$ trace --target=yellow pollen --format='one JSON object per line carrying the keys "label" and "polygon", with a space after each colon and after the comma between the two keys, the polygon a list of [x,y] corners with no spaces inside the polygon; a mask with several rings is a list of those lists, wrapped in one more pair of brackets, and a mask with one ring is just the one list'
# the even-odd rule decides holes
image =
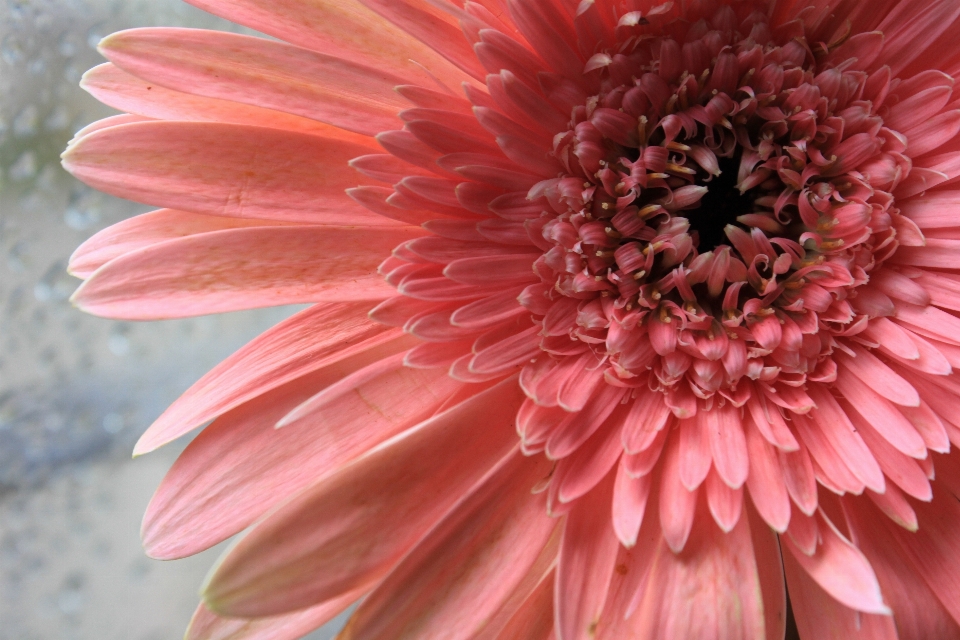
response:
{"label": "yellow pollen", "polygon": [[652,204],[645,206],[638,211],[638,216],[641,218],[645,218],[650,215],[660,210],[661,206],[656,204]]}
{"label": "yellow pollen", "polygon": [[641,270],[637,272],[631,276],[636,280],[638,280],[642,278],[646,275],[646,271],[645,270]]}
{"label": "yellow pollen", "polygon": [[666,167],[669,172],[675,173],[679,173],[689,175],[695,175],[696,171],[693,169],[673,163],[667,163]]}
{"label": "yellow pollen", "polygon": [[660,313],[660,321],[666,324],[672,323],[672,318],[666,308],[661,308]]}

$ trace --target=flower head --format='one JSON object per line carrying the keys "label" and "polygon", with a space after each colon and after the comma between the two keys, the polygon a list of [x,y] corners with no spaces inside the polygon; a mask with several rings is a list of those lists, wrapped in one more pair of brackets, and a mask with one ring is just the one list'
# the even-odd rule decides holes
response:
{"label": "flower head", "polygon": [[165,207],[110,228],[79,248],[70,267],[87,280],[74,297],[80,308],[111,317],[146,320],[295,302],[317,303],[263,335],[200,380],[146,432],[136,450],[145,453],[211,420],[170,471],[147,511],[143,535],[149,554],[162,559],[187,556],[251,527],[213,571],[189,637],[295,638],[364,597],[343,638],[783,638],[788,594],[802,638],[960,638],[960,537],[959,419],[960,237],[957,223],[960,115],[953,85],[960,70],[960,4],[940,1],[754,0],[389,0],[285,2],[197,0],[197,5],[288,42],[196,30],[144,29],[114,34],[100,46],[110,62],[87,73],[84,85],[102,101],[128,112],[81,130],[63,158],[80,179],[114,194]]}

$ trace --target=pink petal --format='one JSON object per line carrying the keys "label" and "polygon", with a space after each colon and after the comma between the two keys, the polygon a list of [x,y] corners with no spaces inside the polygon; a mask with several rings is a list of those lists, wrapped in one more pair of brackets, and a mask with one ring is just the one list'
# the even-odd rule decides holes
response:
{"label": "pink petal", "polygon": [[194,613],[183,640],[296,640],[327,623],[363,595],[363,590],[356,590],[317,606],[291,613],[273,617],[249,619],[225,618],[218,616],[201,603]]}
{"label": "pink petal", "polygon": [[[820,510],[817,517],[820,534],[820,542],[815,553],[811,555],[804,554],[789,537],[781,537],[781,541],[802,570],[830,595],[842,604],[853,609],[867,613],[889,614],[890,610],[883,602],[879,584],[869,562],[853,544],[841,535],[832,522]],[[790,594],[794,590],[791,583]]]}
{"label": "pink petal", "polygon": [[555,598],[557,635],[564,640],[590,640],[607,597],[607,590],[616,560],[619,542],[611,527],[611,506],[613,479],[612,474],[589,498],[577,501],[567,517],[558,562]]}
{"label": "pink petal", "polygon": [[[875,391],[881,396],[897,404],[904,406],[919,406],[919,398],[915,389],[905,380],[869,351],[858,346],[853,348],[855,358],[839,352],[835,355],[835,359],[842,369],[857,378]],[[847,374],[841,373],[841,377]]]}
{"label": "pink petal", "polygon": [[392,88],[404,80],[383,71],[279,42],[237,34],[195,29],[145,28],[118,32],[103,39],[98,48],[107,59],[133,75],[170,89],[282,111],[320,121],[350,131],[371,136],[385,130],[400,128],[397,112],[410,104]]}
{"label": "pink petal", "polygon": [[[165,120],[216,122],[274,128],[305,133],[344,140],[365,146],[370,146],[370,140],[365,136],[347,131],[301,116],[253,105],[177,91],[142,79],[130,74],[111,63],[104,63],[86,72],[81,81],[81,87],[100,101],[116,109],[156,119]],[[81,131],[76,137],[80,137],[92,131]]]}
{"label": "pink petal", "polygon": [[763,640],[767,638],[763,598],[749,525],[742,518],[728,535],[717,531],[709,519],[700,519],[690,540],[680,553],[673,552],[664,541],[658,545],[647,585],[632,625],[636,638],[736,638]]}
{"label": "pink petal", "polygon": [[791,604],[801,637],[819,640],[899,640],[892,617],[862,613],[846,607],[825,590],[801,567],[794,554],[787,552],[782,555],[785,575]]}
{"label": "pink petal", "polygon": [[704,412],[700,412],[695,418],[680,421],[679,434],[679,479],[688,490],[693,491],[703,482],[711,466],[710,436],[709,427],[712,420],[703,416]]}
{"label": "pink petal", "polygon": [[748,475],[749,465],[743,425],[740,416],[740,409],[728,403],[720,407],[715,407],[711,410],[699,412],[698,418],[701,422],[701,428],[705,429],[709,435],[710,446],[715,470],[727,485],[734,489],[741,488]]}
{"label": "pink petal", "polygon": [[732,530],[740,519],[743,502],[743,493],[742,486],[732,490],[717,473],[716,469],[712,469],[704,484],[709,510],[714,520],[723,532],[728,533]]}
{"label": "pink petal", "polygon": [[512,377],[394,438],[305,491],[273,513],[233,547],[215,569],[205,589],[205,600],[213,610],[227,615],[252,616],[274,615],[329,600],[344,592],[377,582],[469,489],[515,446],[514,419],[523,397]]}
{"label": "pink petal", "polygon": [[425,0],[359,0],[360,3],[379,14],[396,26],[431,48],[457,67],[474,78],[481,79],[486,75],[468,43],[464,38],[456,19]]}
{"label": "pink petal", "polygon": [[899,640],[924,640],[930,638],[949,640],[960,640],[960,625],[954,621],[912,563],[905,562],[897,541],[888,531],[889,524],[885,522],[886,517],[859,500],[845,501],[844,508],[848,524],[858,542],[858,546],[870,562],[880,583],[884,597],[893,610]]}
{"label": "pink petal", "polygon": [[63,166],[79,179],[110,194],[158,206],[208,214],[327,224],[384,224],[344,193],[345,188],[376,182],[360,175],[347,165],[351,158],[371,152],[369,147],[337,139],[267,128],[205,122],[144,122],[108,128],[83,137],[63,154]]}
{"label": "pink petal", "polygon": [[891,444],[905,454],[919,459],[927,456],[925,443],[911,423],[898,411],[897,406],[887,401],[854,376],[840,375],[837,381],[837,387],[852,407]]}
{"label": "pink petal", "polygon": [[496,640],[555,640],[554,627],[554,576],[552,571],[549,576],[543,579],[536,589],[521,605],[518,611],[511,618],[498,636]]}
{"label": "pink petal", "polygon": [[762,437],[757,429],[752,424],[746,427],[746,443],[750,468],[746,481],[747,489],[758,513],[770,527],[781,533],[785,531],[790,519],[791,510],[788,492],[783,473],[774,448]]}
{"label": "pink petal", "polygon": [[378,265],[396,242],[420,234],[418,229],[410,227],[379,233],[355,228],[305,226],[301,227],[262,227],[232,229],[190,236],[153,245],[115,259],[95,272],[74,294],[71,301],[85,311],[102,316],[132,320],[172,318],[331,299],[348,301],[381,300],[395,293],[376,271]]}
{"label": "pink petal", "polygon": [[[544,494],[531,494],[531,488],[550,473],[549,465],[543,458],[528,460],[516,451],[426,536],[364,601],[348,623],[347,637],[366,640],[417,637],[475,638],[479,632],[494,633],[487,624],[520,585],[540,556],[558,523],[547,515]],[[528,584],[527,596],[535,586]]]}
{"label": "pink petal", "polygon": [[451,87],[457,86],[466,77],[420,42],[404,33],[389,22],[362,7],[359,3],[336,0],[316,0],[305,6],[297,0],[239,0],[232,2],[217,0],[191,0],[191,4],[234,22],[239,23],[287,42],[323,53],[355,61],[373,67],[380,67],[414,81],[430,82],[430,73],[439,77]]}
{"label": "pink petal", "polygon": [[682,550],[688,539],[694,520],[697,504],[697,490],[689,491],[680,480],[680,461],[681,455],[680,438],[675,435],[670,437],[663,455],[664,461],[661,476],[659,499],[659,514],[663,537],[671,549],[676,553]]}
{"label": "pink petal", "polygon": [[317,304],[280,323],[249,343],[206,374],[165,411],[143,435],[134,450],[134,456],[147,453],[222,414],[269,391],[312,372],[397,339],[400,334],[370,321],[365,316],[366,303]]}
{"label": "pink petal", "polygon": [[643,521],[652,483],[652,476],[648,474],[640,477],[632,477],[627,471],[625,463],[621,460],[616,477],[613,496],[612,517],[613,528],[622,544],[627,547],[633,547],[636,543],[640,528]]}
{"label": "pink petal", "polygon": [[274,221],[201,215],[168,209],[163,209],[132,217],[113,225],[94,235],[80,246],[70,258],[69,273],[81,278],[87,278],[100,267],[117,257],[164,241],[197,234],[236,228],[274,226],[282,224]]}
{"label": "pink petal", "polygon": [[[434,415],[462,386],[441,371],[421,371],[402,367],[396,355],[382,360],[393,365],[385,370],[374,358],[385,356],[376,349],[287,384],[225,414],[206,429],[186,448],[164,479],[147,508],[142,527],[143,546],[151,557],[165,559],[184,557],[206,549],[249,526],[268,511],[384,441]],[[342,376],[355,380],[349,393],[339,395],[309,419],[277,431],[273,425],[293,408]],[[368,369],[380,369],[380,374],[364,381]],[[390,409],[373,410],[373,406]]]}

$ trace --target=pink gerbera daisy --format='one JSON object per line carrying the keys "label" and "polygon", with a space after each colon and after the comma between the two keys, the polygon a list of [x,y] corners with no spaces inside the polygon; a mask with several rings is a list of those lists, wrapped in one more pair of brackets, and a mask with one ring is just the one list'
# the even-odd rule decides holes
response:
{"label": "pink gerbera daisy", "polygon": [[151,557],[185,557],[247,530],[212,571],[188,638],[297,638],[361,599],[342,639],[783,639],[789,601],[802,639],[960,639],[960,456],[949,447],[960,440],[960,321],[960,103],[953,84],[960,71],[960,2],[937,0],[191,0],[200,7],[284,41],[189,29],[138,29],[109,36],[100,47],[110,62],[88,72],[83,85],[101,101],[127,112],[83,129],[64,155],[66,169],[100,190],[165,208],[123,222],[91,238],[72,258],[72,272],[87,279],[73,298],[87,312],[123,319],[167,318],[289,303],[316,303],[261,336],[201,379],[145,432],[135,451],[144,454],[209,422],[173,466],[147,510],[142,536]]}

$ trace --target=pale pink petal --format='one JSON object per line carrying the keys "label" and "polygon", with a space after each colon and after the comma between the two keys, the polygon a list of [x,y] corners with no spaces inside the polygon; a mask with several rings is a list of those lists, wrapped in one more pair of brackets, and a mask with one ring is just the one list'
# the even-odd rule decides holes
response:
{"label": "pale pink petal", "polygon": [[522,603],[519,609],[497,636],[495,640],[554,640],[554,576],[552,571],[536,588],[534,592]]}
{"label": "pale pink petal", "polygon": [[761,587],[749,525],[742,518],[728,535],[717,531],[710,519],[701,519],[682,552],[676,553],[662,540],[657,547],[649,579],[633,623],[636,638],[714,638],[727,637],[754,640],[766,640],[767,636]]}
{"label": "pale pink petal", "polygon": [[[515,445],[513,418],[523,398],[513,377],[389,441],[291,500],[252,530],[218,564],[205,588],[205,600],[212,610],[229,615],[260,616],[285,612],[334,598],[343,592],[377,582],[449,509]],[[286,542],[276,544],[279,535]]]}
{"label": "pale pink petal", "polygon": [[235,228],[277,226],[283,224],[275,221],[202,215],[168,209],[162,209],[133,217],[111,226],[88,239],[71,256],[68,269],[71,274],[81,278],[87,278],[96,270],[111,260],[124,254],[168,240],[203,233]]}
{"label": "pale pink petal", "polygon": [[567,516],[558,560],[555,599],[557,635],[564,640],[589,640],[597,624],[607,596],[607,590],[614,568],[619,542],[611,526],[611,506],[613,479],[612,475],[589,496],[576,502],[573,508]]}
{"label": "pale pink petal", "polygon": [[520,584],[541,553],[558,523],[547,515],[544,494],[531,494],[531,488],[550,472],[549,465],[542,457],[532,465],[516,451],[426,536],[364,601],[348,623],[342,635],[343,639],[362,640],[380,638],[419,637],[474,638],[481,630],[491,633],[486,624]]}
{"label": "pale pink petal", "polygon": [[893,618],[887,615],[879,615],[864,613],[846,607],[820,586],[800,565],[795,554],[786,551],[782,556],[785,576],[790,597],[790,601],[801,637],[819,640],[899,640]]}
{"label": "pale pink petal", "polygon": [[319,369],[397,339],[400,333],[372,323],[364,314],[367,303],[328,303],[314,306],[299,313],[272,328],[229,357],[199,380],[165,411],[143,435],[134,450],[135,455],[146,453],[186,433],[208,421],[264,393]]}
{"label": "pale pink petal", "polygon": [[[244,309],[335,299],[347,301],[380,300],[391,296],[394,290],[375,272],[383,256],[399,240],[421,234],[415,226],[377,232],[347,227],[291,226],[281,227],[232,229],[190,236],[146,247],[115,259],[97,270],[73,295],[72,302],[85,311],[102,316],[134,320],[184,317]],[[328,256],[336,253],[337,259],[332,261]],[[215,280],[217,287],[206,286]]]}
{"label": "pale pink petal", "polygon": [[746,486],[751,499],[759,514],[770,527],[779,532],[785,531],[790,519],[791,509],[784,471],[781,466],[774,448],[762,437],[757,429],[751,425],[746,428],[746,443],[750,468],[746,481]]}
{"label": "pale pink petal", "polygon": [[128,73],[170,89],[282,111],[316,120],[360,134],[374,135],[384,130],[400,128],[396,113],[410,104],[392,88],[404,82],[402,78],[346,60],[313,52],[283,43],[249,36],[197,29],[147,28],[118,32],[107,37],[99,45],[100,52],[109,60]]}
{"label": "pale pink petal", "polygon": [[145,122],[113,127],[85,136],[63,154],[63,167],[90,185],[117,196],[155,205],[199,213],[326,224],[396,224],[368,212],[343,192],[346,188],[376,181],[361,176],[346,164],[353,157],[369,153],[370,148],[341,140],[274,129],[227,124],[187,122]]}
{"label": "pale pink petal", "polygon": [[297,0],[242,0],[226,3],[219,0],[191,0],[191,4],[215,14],[291,43],[319,52],[352,60],[374,67],[380,66],[414,81],[429,82],[430,76],[422,69],[425,64],[429,73],[440,77],[454,88],[466,77],[417,40],[411,37],[353,0],[315,0],[306,6]]}
{"label": "pale pink petal", "polygon": [[[380,443],[432,416],[462,386],[441,371],[426,371],[403,368],[396,357],[384,357],[394,368],[364,383],[357,383],[352,392],[339,397],[311,419],[278,430],[273,426],[297,404],[344,375],[385,355],[381,348],[300,378],[229,412],[207,427],[185,450],[163,480],[146,511],[142,527],[143,544],[150,557],[168,559],[187,556],[207,548],[244,529],[279,504]],[[216,509],[216,519],[205,515]]]}
{"label": "pale pink petal", "polygon": [[640,528],[643,521],[652,483],[652,478],[650,474],[638,477],[632,477],[627,471],[625,463],[622,459],[617,472],[614,490],[612,508],[612,516],[613,528],[622,544],[627,547],[632,547],[636,544]]}
{"label": "pale pink petal", "polygon": [[904,561],[896,539],[888,533],[884,515],[878,513],[860,501],[845,501],[844,507],[848,523],[860,549],[869,560],[879,580],[885,600],[893,611],[899,640],[924,640],[932,638],[947,640],[960,640],[960,626],[950,615],[913,565]]}
{"label": "pale pink petal", "polygon": [[[283,129],[343,140],[366,146],[371,143],[366,136],[346,131],[305,117],[252,105],[176,91],[139,78],[122,70],[112,63],[105,63],[85,72],[80,86],[100,101],[114,108],[154,119],[188,121],[218,122]],[[85,130],[77,133],[77,138],[93,131]]]}
{"label": "pale pink petal", "polygon": [[878,583],[869,562],[857,548],[839,532],[831,521],[823,515],[822,509],[817,516],[821,541],[812,555],[808,555],[799,549],[789,536],[781,537],[781,541],[804,573],[840,603],[861,612],[880,614],[890,614],[889,608],[884,604]]}
{"label": "pale pink petal", "polygon": [[296,640],[330,621],[364,594],[363,589],[346,593],[342,596],[319,605],[288,614],[272,617],[250,619],[234,618],[226,618],[218,616],[201,603],[194,613],[183,640]]}

